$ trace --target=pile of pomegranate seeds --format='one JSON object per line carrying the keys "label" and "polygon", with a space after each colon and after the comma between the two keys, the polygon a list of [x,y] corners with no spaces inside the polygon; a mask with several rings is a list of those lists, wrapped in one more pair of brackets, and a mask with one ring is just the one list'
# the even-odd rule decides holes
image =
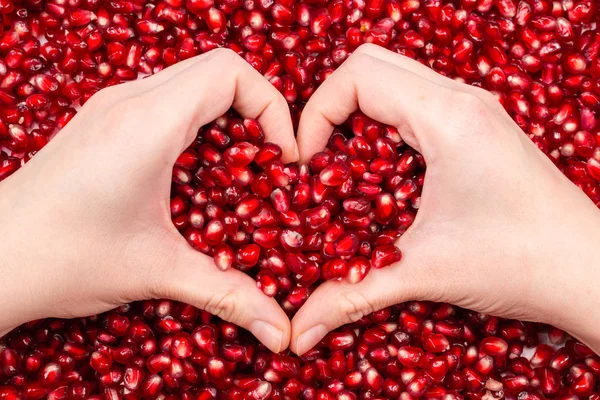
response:
{"label": "pile of pomegranate seeds", "polygon": [[[101,316],[71,320],[46,320],[29,323],[14,331],[0,347],[0,388],[1,400],[32,399],[179,399],[190,400],[213,399],[316,399],[320,400],[393,399],[506,399],[537,400],[546,398],[598,400],[596,380],[600,375],[600,359],[585,346],[570,338],[560,330],[531,323],[498,319],[443,304],[412,302],[381,310],[327,335],[321,343],[300,358],[287,353],[271,354],[248,333],[191,306],[166,300],[129,304]],[[551,344],[563,346],[558,350],[546,344],[538,344],[538,334],[543,331]],[[522,357],[524,348],[538,345],[530,359]]]}
{"label": "pile of pomegranate seeds", "polygon": [[283,164],[280,160],[282,152],[278,146],[264,142],[264,134],[256,120],[243,120],[232,115],[222,117],[212,124],[201,129],[194,144],[179,157],[174,168],[171,207],[173,222],[195,249],[213,256],[217,266],[223,270],[234,267],[255,276],[259,286],[268,296],[289,295],[290,299],[282,302],[288,311],[296,311],[299,305],[296,299],[300,292],[305,300],[311,286],[321,279],[347,279],[354,283],[361,281],[372,267],[381,268],[400,260],[401,252],[394,244],[400,235],[413,222],[424,177],[424,162],[421,156],[406,148],[395,128],[382,126],[361,114],[352,116],[347,139],[339,128],[332,136],[326,151],[315,154],[308,165]]}
{"label": "pile of pomegranate seeds", "polygon": [[[600,108],[600,36],[597,31],[598,3],[586,0],[330,0],[155,0],[16,0],[0,0],[0,182],[32,157],[76,114],[76,109],[101,88],[157,72],[177,62],[218,47],[231,47],[284,94],[296,124],[300,110],[315,90],[361,43],[373,43],[418,60],[440,73],[494,92],[509,114],[558,168],[600,206],[600,128],[596,119]],[[303,357],[270,353],[248,333],[188,305],[162,300],[132,304],[102,315],[74,320],[41,320],[24,325],[0,341],[0,400],[33,399],[339,399],[427,398],[432,399],[600,399],[596,378],[600,376],[600,359],[586,347],[556,328],[495,318],[443,304],[410,302],[379,311],[332,333]],[[362,280],[370,267],[383,267],[401,257],[393,242],[409,227],[418,208],[425,164],[421,156],[403,144],[396,131],[356,114],[334,133],[325,151],[314,156],[309,166],[282,165],[278,147],[265,142],[258,123],[229,114],[200,130],[197,141],[179,158],[174,169],[171,207],[173,222],[194,248],[212,255],[219,269],[238,268],[252,275],[266,295],[274,296],[291,316],[324,279]]]}

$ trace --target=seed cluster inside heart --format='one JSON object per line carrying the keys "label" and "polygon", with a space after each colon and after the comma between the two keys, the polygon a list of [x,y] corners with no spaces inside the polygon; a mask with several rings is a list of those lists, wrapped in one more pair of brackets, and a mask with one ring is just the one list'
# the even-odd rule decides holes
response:
{"label": "seed cluster inside heart", "polygon": [[289,312],[298,308],[315,285],[322,280],[343,279],[356,283],[363,279],[371,267],[381,268],[401,260],[401,252],[395,245],[396,239],[412,224],[419,202],[420,191],[424,177],[424,159],[404,145],[396,129],[373,121],[361,114],[355,114],[344,129],[336,129],[325,151],[315,154],[308,165],[282,164],[280,147],[264,142],[264,135],[257,121],[241,119],[233,115],[225,116],[201,130],[194,144],[179,157],[174,168],[171,207],[173,222],[194,248],[212,256],[220,269],[237,268],[256,277],[259,286],[268,296],[278,296]]}

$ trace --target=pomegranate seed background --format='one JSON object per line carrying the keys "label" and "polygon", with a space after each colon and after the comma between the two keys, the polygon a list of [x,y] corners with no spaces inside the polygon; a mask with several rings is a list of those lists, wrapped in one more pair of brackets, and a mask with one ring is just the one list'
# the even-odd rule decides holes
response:
{"label": "pomegranate seed background", "polygon": [[[313,91],[363,42],[374,43],[416,59],[440,73],[494,92],[513,119],[558,168],[600,206],[600,137],[597,118],[600,99],[600,71],[597,3],[591,1],[499,0],[460,1],[376,0],[297,1],[285,0],[167,0],[163,1],[91,0],[20,1],[0,0],[0,181],[34,156],[75,114],[77,109],[99,89],[157,72],[174,63],[218,47],[231,47],[271,82],[287,99],[294,120]],[[0,341],[0,399],[38,398],[147,399],[261,399],[272,398],[365,399],[388,398],[487,399],[598,398],[596,380],[600,373],[600,361],[589,349],[557,329],[532,323],[499,319],[444,304],[410,302],[379,311],[333,333],[301,359],[287,353],[272,355],[246,332],[187,305],[161,300],[128,305],[103,315],[68,321],[50,319],[27,324]],[[217,208],[207,211],[208,204],[221,196],[216,189],[185,191],[185,180],[195,183],[197,168],[212,156],[201,149],[208,141],[220,154],[236,142],[248,142],[268,150],[258,137],[235,137],[237,131],[257,132],[256,122],[238,120],[234,114],[203,129],[197,142],[179,159],[174,171],[172,211],[174,222],[193,246],[227,226]],[[378,234],[361,242],[388,244],[409,226],[418,208],[424,165],[421,158],[396,140],[394,131],[356,114],[330,141],[328,149],[353,154],[359,145],[346,139],[376,130],[371,142],[392,143],[394,166],[404,168],[396,185],[362,185],[365,192],[381,189],[397,201],[394,217],[378,212]],[[247,267],[265,293],[276,297],[291,315],[303,303],[322,276],[304,278]],[[219,266],[242,268],[267,254],[255,245],[240,255],[239,246],[220,250]],[[269,166],[266,180],[251,179],[256,188],[286,179],[295,167]],[[359,247],[347,261],[360,276],[365,268],[355,255],[374,251]],[[314,157],[310,172],[315,177],[331,159],[321,154]],[[353,248],[353,239],[348,237],[332,250],[322,244],[320,251],[343,252]],[[286,231],[282,248],[297,247],[297,236]],[[266,202],[277,211],[285,195]],[[215,143],[224,136],[234,140],[220,149]],[[342,267],[338,264],[327,266],[333,279]],[[225,173],[210,171],[212,179],[228,179]],[[256,217],[247,197],[248,218]],[[258,240],[274,240],[266,230]],[[323,274],[323,259],[313,274]],[[231,179],[245,180],[242,170]],[[307,191],[319,184],[313,178]],[[365,205],[349,205],[353,211]]]}

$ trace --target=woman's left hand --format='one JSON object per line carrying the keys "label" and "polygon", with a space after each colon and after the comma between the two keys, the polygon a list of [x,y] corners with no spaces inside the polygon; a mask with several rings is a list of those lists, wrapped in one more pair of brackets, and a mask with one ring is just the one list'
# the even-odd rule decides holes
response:
{"label": "woman's left hand", "polygon": [[102,90],[91,98],[69,124],[23,168],[0,184],[0,224],[3,234],[0,244],[0,301],[0,336],[26,321],[46,317],[70,318],[96,314],[133,301],[154,298],[169,298],[189,303],[248,329],[271,350],[277,352],[288,346],[290,322],[276,301],[263,295],[252,278],[237,270],[219,271],[211,258],[192,249],[171,223],[169,193],[175,159],[192,143],[200,127],[222,115],[232,106],[245,118],[258,118],[269,141],[280,144],[285,162],[297,161],[298,153],[286,101],[273,86],[232,50],[218,49],[175,65],[151,77]]}

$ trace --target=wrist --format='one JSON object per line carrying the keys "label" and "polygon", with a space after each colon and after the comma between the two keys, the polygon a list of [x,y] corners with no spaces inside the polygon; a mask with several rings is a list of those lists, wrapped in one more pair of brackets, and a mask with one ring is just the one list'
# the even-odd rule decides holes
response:
{"label": "wrist", "polygon": [[26,267],[19,263],[14,263],[15,260],[3,244],[0,248],[0,252],[3,256],[0,262],[0,273],[3,277],[0,287],[0,301],[3,305],[0,308],[0,337],[22,324],[34,318],[30,311],[29,302],[26,293],[26,281],[23,277],[23,271]]}
{"label": "wrist", "polygon": [[[596,352],[600,353],[600,307],[600,232],[600,212],[594,206],[590,213],[576,225],[578,232],[570,231],[559,233],[562,238],[557,245],[557,251],[553,253],[557,261],[550,269],[554,279],[549,279],[550,284],[546,285],[547,297],[554,298],[549,303],[548,323],[564,330],[590,347]],[[570,215],[575,218],[578,216]]]}
{"label": "wrist", "polygon": [[11,198],[10,194],[15,192],[8,189],[8,181],[1,186],[0,195],[0,225],[4,234],[3,239],[0,243],[0,274],[3,278],[0,282],[0,301],[2,305],[0,309],[0,338],[21,324],[36,318],[31,306],[37,302],[35,294],[39,291],[35,287],[31,274],[32,264],[28,260],[27,247],[23,246],[23,242],[26,238],[26,229],[23,225],[21,219],[14,216],[22,215],[20,210],[17,210],[19,202]]}
{"label": "wrist", "polygon": [[[569,305],[559,314],[560,318],[555,325],[578,339],[593,349],[596,353],[600,353],[600,319],[600,273],[600,257],[594,248],[587,250],[586,256],[578,257],[578,264],[570,268],[565,264],[565,269],[569,270],[573,277],[566,279],[565,293],[571,293],[571,298],[567,300]],[[596,249],[600,244],[596,239]],[[594,245],[593,241],[589,241],[588,245]]]}

